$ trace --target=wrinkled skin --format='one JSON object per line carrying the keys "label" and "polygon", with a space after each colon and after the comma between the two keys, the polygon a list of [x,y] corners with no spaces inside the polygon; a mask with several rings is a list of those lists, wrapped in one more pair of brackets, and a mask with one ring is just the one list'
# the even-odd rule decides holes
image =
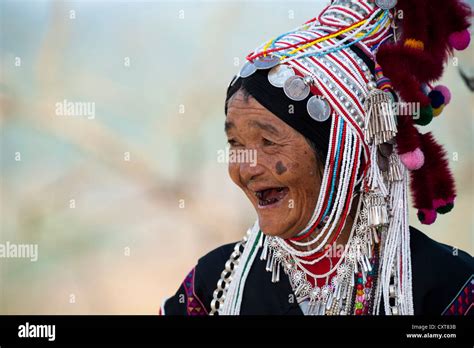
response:
{"label": "wrinkled skin", "polygon": [[[265,234],[285,238],[291,238],[305,228],[315,208],[321,183],[321,170],[322,164],[318,163],[315,153],[303,136],[265,108],[252,97],[246,99],[240,89],[229,99],[226,121],[226,131],[231,150],[246,150],[255,151],[256,157],[256,165],[249,163],[229,163],[229,174],[234,183],[242,189],[257,211],[260,227]],[[288,188],[284,197],[276,203],[269,206],[261,206],[255,192],[269,187]]]}

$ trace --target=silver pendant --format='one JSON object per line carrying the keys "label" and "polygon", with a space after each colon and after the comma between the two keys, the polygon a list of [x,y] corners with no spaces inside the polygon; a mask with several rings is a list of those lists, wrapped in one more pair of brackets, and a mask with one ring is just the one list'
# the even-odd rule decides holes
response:
{"label": "silver pendant", "polygon": [[319,122],[324,122],[329,118],[331,113],[331,109],[329,103],[324,99],[322,97],[313,95],[307,102],[307,110],[309,115],[315,120]]}
{"label": "silver pendant", "polygon": [[255,59],[254,64],[257,69],[268,69],[272,68],[280,63],[280,58],[276,56],[270,55],[266,55],[268,56],[261,56]]}
{"label": "silver pendant", "polygon": [[274,86],[279,88],[283,87],[285,83],[288,78],[295,75],[295,73],[293,69],[287,65],[285,64],[281,64],[274,67],[269,71],[268,75],[268,79],[270,83]]}
{"label": "silver pendant", "polygon": [[397,5],[397,0],[376,0],[376,5],[380,8],[384,10],[389,10],[393,8]]}
{"label": "silver pendant", "polygon": [[287,97],[295,101],[299,101],[303,100],[308,96],[310,92],[310,88],[304,81],[300,76],[290,76],[285,82],[283,87],[285,93]]}
{"label": "silver pendant", "polygon": [[246,62],[242,67],[239,73],[239,76],[243,78],[245,78],[253,74],[257,69],[254,64],[249,61],[246,61]]}

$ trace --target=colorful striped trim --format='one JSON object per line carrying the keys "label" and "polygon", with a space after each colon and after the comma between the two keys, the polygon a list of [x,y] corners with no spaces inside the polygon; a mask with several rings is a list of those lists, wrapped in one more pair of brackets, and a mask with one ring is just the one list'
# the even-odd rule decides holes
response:
{"label": "colorful striped trim", "polygon": [[202,302],[199,298],[195,293],[194,289],[195,289],[194,285],[195,275],[195,267],[189,273],[184,280],[182,284],[185,290],[186,298],[186,307],[187,315],[192,316],[207,315],[208,313],[205,307]]}

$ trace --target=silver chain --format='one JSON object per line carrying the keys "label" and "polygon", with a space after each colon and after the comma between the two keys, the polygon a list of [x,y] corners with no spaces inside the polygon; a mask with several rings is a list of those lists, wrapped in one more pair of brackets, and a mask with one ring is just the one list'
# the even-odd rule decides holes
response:
{"label": "silver chain", "polygon": [[239,263],[239,260],[244,248],[247,241],[247,234],[243,239],[243,240],[237,243],[236,244],[232,253],[229,259],[225,264],[225,267],[221,274],[220,278],[217,283],[217,286],[213,293],[213,299],[210,306],[212,308],[208,315],[216,315],[223,304],[228,289],[233,277],[235,270]]}

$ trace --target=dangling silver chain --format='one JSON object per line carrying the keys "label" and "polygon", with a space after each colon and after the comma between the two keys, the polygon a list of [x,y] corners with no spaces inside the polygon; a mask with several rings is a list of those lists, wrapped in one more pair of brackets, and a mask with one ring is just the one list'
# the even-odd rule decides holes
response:
{"label": "dangling silver chain", "polygon": [[213,299],[210,306],[212,308],[208,315],[214,315],[218,314],[218,310],[223,304],[227,290],[229,286],[235,272],[236,267],[238,266],[240,257],[244,249],[245,245],[247,241],[247,234],[243,239],[234,246],[234,250],[231,255],[229,259],[225,264],[225,267],[221,274],[220,278],[217,283],[217,286],[213,293]]}

